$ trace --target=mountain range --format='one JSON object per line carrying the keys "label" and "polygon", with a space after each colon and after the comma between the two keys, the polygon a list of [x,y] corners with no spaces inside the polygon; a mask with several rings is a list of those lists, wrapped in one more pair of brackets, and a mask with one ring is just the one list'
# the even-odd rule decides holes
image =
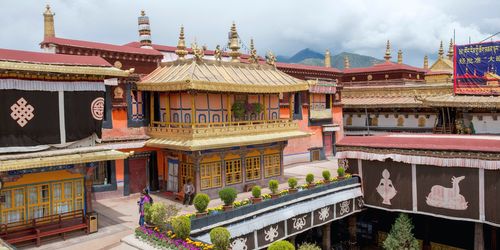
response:
{"label": "mountain range", "polygon": [[[344,68],[344,57],[346,56],[349,58],[350,68],[368,67],[374,64],[384,62],[382,60],[369,56],[345,52],[343,52],[338,54],[331,56],[331,66],[335,68],[342,69]],[[309,48],[307,48],[298,52],[290,57],[278,55],[277,57],[277,61],[281,62],[301,64],[307,65],[320,66],[324,66],[324,54],[320,53]]]}

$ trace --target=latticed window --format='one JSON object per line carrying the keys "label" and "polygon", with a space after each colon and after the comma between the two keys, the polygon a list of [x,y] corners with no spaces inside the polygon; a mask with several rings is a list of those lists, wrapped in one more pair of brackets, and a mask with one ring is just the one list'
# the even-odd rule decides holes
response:
{"label": "latticed window", "polygon": [[181,163],[180,166],[180,170],[179,172],[181,184],[180,190],[183,190],[183,185],[185,185],[190,178],[193,184],[195,175],[193,165],[188,163]]}
{"label": "latticed window", "polygon": [[226,184],[232,184],[239,183],[243,180],[242,179],[241,159],[236,159],[232,160],[229,160],[225,161],[225,171],[226,181],[225,179]]}
{"label": "latticed window", "polygon": [[0,204],[1,215],[2,223],[10,223],[25,220],[25,199],[24,201],[25,195],[24,188],[16,188],[18,189],[3,190],[0,194],[5,197],[5,202],[1,203]]}
{"label": "latticed window", "polygon": [[50,215],[50,188],[49,184],[40,184],[42,185],[31,186],[27,188],[28,194],[27,192],[28,204],[28,219],[37,218]]}
{"label": "latticed window", "polygon": [[69,212],[74,210],[73,207],[73,201],[74,203],[73,194],[73,182],[62,182],[60,183],[56,183],[52,184],[53,202],[53,214],[56,214]]}
{"label": "latticed window", "polygon": [[144,111],[144,102],[143,93],[140,91],[134,90],[130,90],[131,96],[131,104],[132,110],[131,115],[131,119],[135,121],[141,121],[145,118]]}
{"label": "latticed window", "polygon": [[222,186],[221,173],[221,162],[212,162],[210,163],[206,163],[200,164],[200,169],[201,189],[207,189],[211,188],[220,187]]}
{"label": "latticed window", "polygon": [[260,157],[258,156],[256,157],[248,157],[245,159],[246,169],[246,178],[247,180],[251,180],[260,179],[260,165],[261,167],[260,161]]}
{"label": "latticed window", "polygon": [[270,154],[268,155],[264,155],[264,166],[265,178],[276,176],[280,176],[281,160],[280,154]]}

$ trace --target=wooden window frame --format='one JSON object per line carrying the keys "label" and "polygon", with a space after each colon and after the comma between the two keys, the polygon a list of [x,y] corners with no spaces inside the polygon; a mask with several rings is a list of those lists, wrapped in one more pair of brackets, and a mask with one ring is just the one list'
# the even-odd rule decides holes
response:
{"label": "wooden window frame", "polygon": [[[48,212],[48,214],[42,216],[47,216],[52,214],[52,183],[39,183],[41,184],[33,185],[26,187],[25,197],[27,209],[27,219],[34,219],[34,215],[33,209],[36,208],[45,208]],[[37,201],[37,203],[30,204],[30,196],[31,192],[30,192],[33,187],[36,191]],[[47,193],[48,197],[46,201],[42,200],[43,186],[47,186]]]}
{"label": "wooden window frame", "polygon": [[281,175],[281,157],[279,153],[274,153],[276,154],[266,154],[262,157],[264,157],[264,172],[265,178],[268,178]]}
{"label": "wooden window frame", "polygon": [[[200,186],[201,190],[209,189],[213,188],[222,187],[222,163],[219,161],[215,162],[201,163],[200,166]],[[208,184],[204,185],[205,182],[208,182]]]}
{"label": "wooden window frame", "polygon": [[179,190],[183,190],[183,186],[187,183],[188,178],[191,178],[194,186],[195,184],[195,174],[194,167],[192,163],[188,163],[182,162],[179,165],[179,171],[180,185]]}
{"label": "wooden window frame", "polygon": [[[7,202],[1,203],[0,202],[0,207],[2,223],[11,223],[9,222],[8,221],[9,213],[12,212],[18,212],[21,218],[20,222],[26,219],[26,196],[25,187],[20,187],[22,188],[15,188],[3,190],[0,193],[1,195],[5,195],[8,191],[10,193],[11,201],[11,205],[9,208],[5,208],[5,203]],[[15,194],[17,190],[21,190],[23,194],[23,202],[21,206],[17,206]]]}
{"label": "wooden window frame", "polygon": [[261,178],[261,158],[260,156],[257,156],[253,157],[249,157],[245,158],[246,178],[247,181],[253,180],[257,180]]}
{"label": "wooden window frame", "polygon": [[242,163],[240,158],[236,159],[225,160],[224,167],[225,165],[225,184],[228,185],[237,184],[242,182]]}

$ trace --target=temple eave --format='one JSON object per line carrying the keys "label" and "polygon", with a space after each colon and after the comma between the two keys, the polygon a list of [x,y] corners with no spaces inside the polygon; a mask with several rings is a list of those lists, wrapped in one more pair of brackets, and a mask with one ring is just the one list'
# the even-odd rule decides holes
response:
{"label": "temple eave", "polygon": [[166,82],[144,82],[137,84],[138,89],[144,91],[178,91],[197,90],[202,91],[225,92],[250,93],[280,93],[287,92],[306,91],[309,87],[307,83],[291,85],[280,85],[278,86],[269,84],[265,85],[248,84],[248,85],[236,83],[230,83],[216,82],[192,80],[184,80],[186,81]]}

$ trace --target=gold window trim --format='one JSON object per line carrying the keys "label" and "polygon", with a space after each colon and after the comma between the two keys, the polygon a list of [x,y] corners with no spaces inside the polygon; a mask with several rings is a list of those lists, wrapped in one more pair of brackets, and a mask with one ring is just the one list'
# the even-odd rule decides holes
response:
{"label": "gold window trim", "polygon": [[261,161],[260,163],[261,157],[259,156],[255,156],[253,157],[249,157],[245,158],[246,178],[247,181],[260,179],[261,177]]}
{"label": "gold window trim", "polygon": [[222,163],[220,161],[214,162],[204,163],[200,164],[200,186],[202,190],[214,188],[223,186],[222,185]]}
{"label": "gold window trim", "polygon": [[281,158],[279,153],[277,154],[268,154],[264,155],[264,170],[265,178],[273,177],[275,176],[279,176],[281,173]]}
{"label": "gold window trim", "polygon": [[236,184],[242,182],[242,165],[241,158],[237,158],[239,159],[225,160],[225,177],[226,177],[225,181],[226,185]]}

